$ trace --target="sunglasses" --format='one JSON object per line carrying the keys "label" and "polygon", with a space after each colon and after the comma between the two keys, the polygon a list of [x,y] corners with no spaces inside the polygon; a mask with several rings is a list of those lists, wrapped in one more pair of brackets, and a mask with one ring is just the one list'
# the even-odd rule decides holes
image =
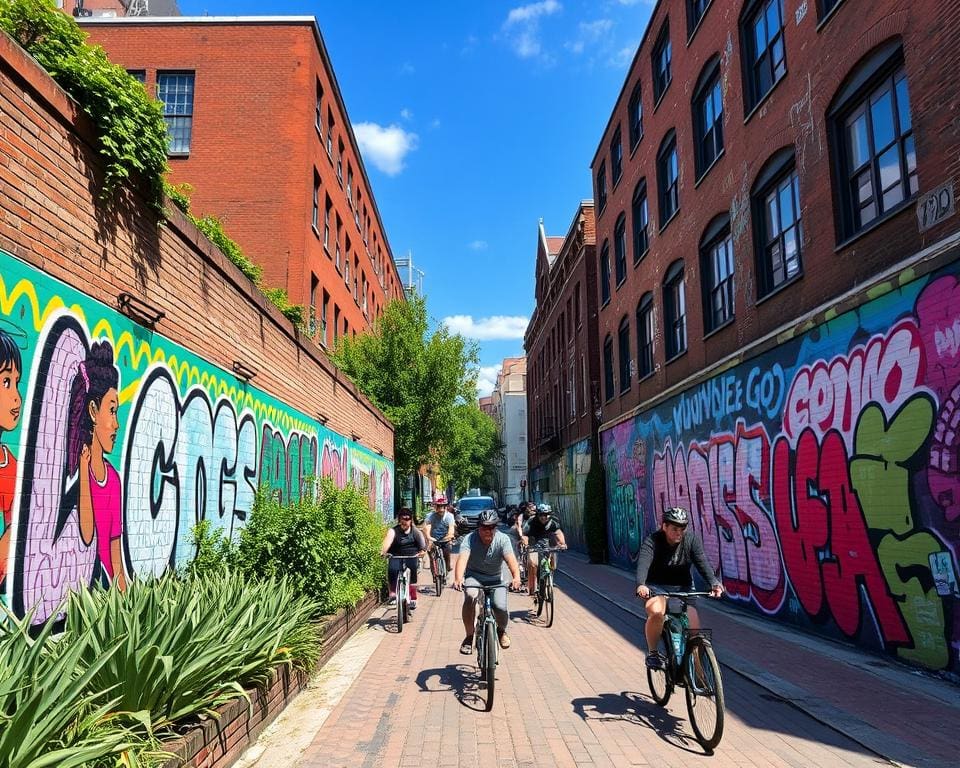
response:
{"label": "sunglasses", "polygon": [[401,520],[411,520],[412,518],[412,516],[408,515],[403,515],[399,516],[400,521]]}
{"label": "sunglasses", "polygon": [[498,526],[495,524],[491,525],[484,525],[478,526],[481,528],[485,530],[495,530]]}

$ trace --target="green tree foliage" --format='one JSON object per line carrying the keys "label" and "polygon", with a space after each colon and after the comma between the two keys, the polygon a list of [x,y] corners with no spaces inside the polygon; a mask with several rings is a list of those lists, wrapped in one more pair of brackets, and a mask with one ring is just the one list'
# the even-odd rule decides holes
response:
{"label": "green tree foliage", "polygon": [[163,177],[167,169],[167,132],[160,103],[149,96],[145,88],[121,67],[110,62],[101,47],[86,45],[86,35],[69,16],[58,10],[52,0],[0,0],[0,27],[28,52],[76,101],[97,127],[99,135],[99,152],[106,159],[105,194],[114,191],[119,184],[133,177],[141,178],[148,186],[150,203],[157,212],[163,212]]}
{"label": "green tree foliage", "polygon": [[455,405],[449,438],[442,444],[439,462],[444,476],[453,480],[457,494],[464,494],[469,487],[489,487],[496,484],[491,480],[496,476],[495,460],[502,457],[502,447],[494,420],[474,404],[460,403]]}
{"label": "green tree foliage", "polygon": [[454,433],[458,428],[458,406],[475,402],[478,355],[476,345],[469,343],[459,334],[451,334],[443,325],[430,331],[425,300],[420,296],[407,301],[393,301],[386,307],[383,315],[375,321],[370,331],[353,337],[341,337],[333,355],[334,361],[395,425],[395,464],[397,476],[401,477],[417,472],[422,465],[442,461],[444,455],[457,441]]}

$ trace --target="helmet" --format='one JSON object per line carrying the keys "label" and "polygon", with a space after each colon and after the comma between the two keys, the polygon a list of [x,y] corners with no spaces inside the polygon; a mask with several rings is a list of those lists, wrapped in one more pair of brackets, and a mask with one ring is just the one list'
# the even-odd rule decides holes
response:
{"label": "helmet", "polygon": [[482,512],[479,516],[478,521],[478,525],[483,526],[498,525],[500,521],[499,516],[495,510],[489,509]]}
{"label": "helmet", "polygon": [[542,503],[537,505],[536,509],[538,514],[551,514],[552,510],[551,506],[546,503]]}
{"label": "helmet", "polygon": [[447,502],[446,497],[442,495],[440,495],[435,499],[434,503],[437,505],[445,505]]}
{"label": "helmet", "polygon": [[679,526],[685,526],[689,523],[687,511],[681,507],[675,507],[666,509],[663,515],[663,523],[672,523]]}

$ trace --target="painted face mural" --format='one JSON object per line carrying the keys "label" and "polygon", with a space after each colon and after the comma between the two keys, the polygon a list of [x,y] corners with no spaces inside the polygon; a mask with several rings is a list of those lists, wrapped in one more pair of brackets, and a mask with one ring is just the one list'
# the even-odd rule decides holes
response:
{"label": "painted face mural", "polygon": [[34,609],[33,621],[40,624],[56,614],[68,590],[79,585],[111,582],[123,588],[130,579],[152,577],[188,562],[194,555],[190,530],[203,519],[230,536],[239,535],[261,484],[283,501],[294,500],[311,487],[307,480],[320,474],[332,477],[339,488],[360,475],[377,514],[385,521],[393,519],[393,464],[175,344],[154,333],[147,334],[127,318],[0,251],[0,509],[3,521],[0,548],[4,600],[21,616]]}
{"label": "painted face mural", "polygon": [[955,265],[935,275],[910,283],[828,322],[759,357],[704,382],[629,421],[605,431],[601,438],[607,481],[610,556],[626,567],[636,559],[636,525],[649,534],[667,506],[684,506],[730,596],[766,614],[839,635],[929,668],[958,670],[957,646],[960,641],[960,596],[957,565],[960,530],[960,268]]}

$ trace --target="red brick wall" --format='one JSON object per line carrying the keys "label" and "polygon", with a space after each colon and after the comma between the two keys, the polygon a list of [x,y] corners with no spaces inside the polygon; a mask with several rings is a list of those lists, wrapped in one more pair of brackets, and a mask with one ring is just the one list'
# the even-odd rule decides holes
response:
{"label": "red brick wall", "polygon": [[[841,245],[835,224],[835,197],[826,111],[845,78],[872,48],[895,35],[902,39],[918,160],[920,196],[954,177],[960,162],[960,133],[956,125],[959,5],[931,0],[888,0],[866,3],[844,0],[830,18],[819,24],[815,0],[783,0],[787,73],[751,115],[745,115],[738,18],[743,2],[713,0],[693,38],[687,41],[686,4],[681,0],[660,1],[596,152],[593,171],[606,159],[608,203],[597,215],[597,254],[604,240],[610,240],[612,261],[614,225],[620,211],[626,211],[629,249],[632,192],[639,178],[647,177],[651,240],[651,251],[635,268],[628,252],[626,280],[619,289],[611,284],[612,300],[600,310],[599,338],[615,337],[621,316],[633,316],[639,297],[653,289],[658,330],[655,342],[655,374],[605,403],[602,420],[612,420],[674,385],[927,246],[958,227],[956,216],[921,234],[912,204],[858,238]],[[781,147],[795,148],[803,222],[803,278],[759,303],[749,193],[761,166]],[[709,221],[722,212],[731,212],[735,265],[735,322],[704,339],[698,245]],[[690,100],[701,69],[714,54],[720,54],[724,117],[724,154],[697,184]],[[688,352],[668,363],[664,358],[662,283],[668,267],[678,258],[685,259]],[[676,129],[680,170],[678,215],[659,233],[656,154],[668,130]],[[651,52],[665,18],[670,17],[673,80],[658,106],[653,103]],[[642,89],[644,137],[631,155],[627,117],[628,100],[638,79]],[[624,174],[618,185],[611,190],[609,143],[618,123],[623,135]],[[631,327],[631,347],[636,348],[636,326]]]}

